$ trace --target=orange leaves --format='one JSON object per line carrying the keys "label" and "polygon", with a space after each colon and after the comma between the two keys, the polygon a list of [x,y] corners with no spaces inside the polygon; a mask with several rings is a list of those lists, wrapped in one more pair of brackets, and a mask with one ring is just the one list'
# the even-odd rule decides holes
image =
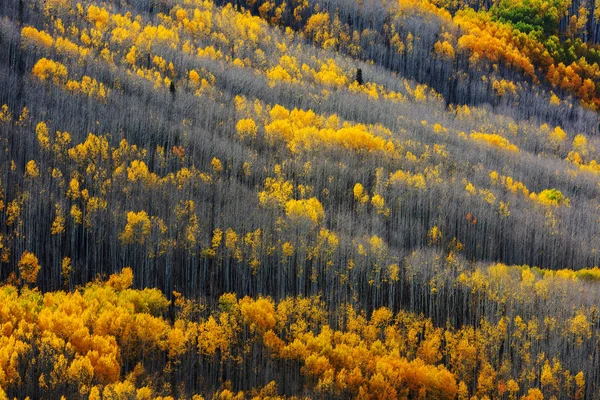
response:
{"label": "orange leaves", "polygon": [[[381,328],[390,333],[397,326],[392,320],[393,315],[387,308],[374,311],[370,321],[361,316],[355,319],[353,309],[348,312],[348,325],[345,331],[334,331],[326,325],[321,327],[320,332],[316,335],[311,332],[297,334],[285,344],[271,332],[264,335],[271,348],[276,349],[279,356],[285,359],[300,360],[303,364],[302,373],[310,378],[318,391],[331,394],[345,393],[352,396],[385,394],[402,393],[428,396],[432,398],[455,398],[458,389],[455,379],[451,372],[442,366],[436,367],[418,358],[411,361],[402,356],[403,352],[396,347],[397,341],[383,342],[377,338]],[[427,338],[433,343],[437,339],[437,347],[440,342],[438,333]],[[412,324],[417,322],[407,318],[406,323]],[[357,333],[350,333],[350,329]]]}
{"label": "orange leaves", "polygon": [[249,325],[251,330],[257,330],[260,332],[264,332],[275,327],[276,321],[275,307],[273,301],[268,298],[258,298],[256,301],[248,297],[246,297],[240,301],[240,309],[245,322]]}
{"label": "orange leaves", "polygon": [[226,353],[229,346],[229,342],[225,333],[217,322],[214,317],[210,316],[207,321],[200,324],[198,338],[198,351],[202,354],[209,356],[214,356],[218,349]]}
{"label": "orange leaves", "polygon": [[475,62],[480,58],[484,58],[494,63],[503,62],[509,66],[519,68],[528,75],[535,79],[535,68],[527,53],[521,50],[521,40],[524,41],[528,52],[541,47],[541,44],[529,39],[525,36],[524,38],[513,35],[513,30],[509,25],[491,21],[490,17],[482,13],[476,13],[470,9],[465,11],[461,11],[454,17],[454,21],[461,29],[465,30],[466,33],[458,39],[458,48],[465,49],[472,53],[471,60]]}
{"label": "orange leaves", "polygon": [[133,272],[130,267],[126,267],[118,274],[112,274],[108,280],[107,285],[113,288],[118,291],[122,291],[131,287],[133,280]]}
{"label": "orange leaves", "polygon": [[26,283],[31,284],[35,283],[37,279],[37,276],[41,268],[37,257],[32,253],[28,251],[24,251],[22,254],[18,263],[19,272],[21,277]]}
{"label": "orange leaves", "polygon": [[[5,323],[0,324],[0,384],[15,390],[19,388],[25,353],[34,345],[41,355],[32,360],[37,371],[49,367],[51,372],[37,377],[43,390],[57,390],[64,381],[80,387],[82,393],[94,398],[103,390],[104,395],[125,395],[146,398],[155,390],[143,366],[168,357],[165,374],[193,353],[202,361],[219,364],[227,360],[237,363],[262,351],[263,361],[298,362],[300,373],[306,377],[304,389],[309,393],[339,397],[398,395],[414,398],[454,399],[457,394],[485,396],[514,395],[529,388],[529,377],[521,376],[509,380],[505,367],[494,371],[489,358],[510,331],[516,347],[522,345],[525,334],[542,339],[536,320],[514,319],[514,323],[503,318],[495,325],[483,320],[477,330],[468,325],[461,328],[435,327],[430,319],[406,312],[395,314],[387,308],[375,309],[371,315],[341,306],[333,314],[338,327],[333,330],[328,324],[326,305],[317,298],[290,297],[277,302],[265,297],[236,299],[234,294],[223,295],[214,309],[208,310],[176,294],[177,318],[171,321],[162,318],[170,302],[156,289],[135,290],[129,289],[133,276],[127,267],[121,273],[112,275],[106,284],[96,281],[73,293],[55,292],[42,296],[39,292],[7,286],[0,288],[0,317]],[[572,382],[570,392],[580,397],[584,394],[585,382],[583,372],[573,376],[555,360],[546,362],[542,357],[528,374],[539,381],[544,391],[554,391],[565,382]],[[578,310],[565,324],[567,337],[583,341],[589,340],[592,327],[588,311]],[[495,266],[492,271],[494,281],[502,280],[513,272],[509,267]],[[121,382],[121,368],[132,372]],[[273,383],[260,393],[275,393]],[[530,391],[530,398],[539,398],[540,391]],[[231,393],[224,389],[223,396]]]}

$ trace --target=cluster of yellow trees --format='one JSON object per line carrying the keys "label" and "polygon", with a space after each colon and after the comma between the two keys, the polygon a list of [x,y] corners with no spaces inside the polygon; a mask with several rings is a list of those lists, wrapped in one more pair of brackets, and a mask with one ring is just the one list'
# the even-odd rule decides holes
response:
{"label": "cluster of yellow trees", "polygon": [[[387,154],[391,156],[397,155],[393,141],[389,139],[391,132],[381,125],[368,127],[361,124],[342,123],[337,115],[325,116],[315,114],[311,109],[307,111],[295,109],[291,111],[280,105],[276,105],[268,110],[268,114],[262,115],[262,107],[260,108],[261,113],[255,117],[263,118],[264,139],[272,146],[285,145],[293,153],[305,151],[325,151],[329,148],[336,148],[363,153],[374,153]],[[257,131],[256,122],[249,117],[238,121],[236,128],[240,137],[255,136]],[[241,98],[239,108],[245,108],[244,104],[245,100]]]}
{"label": "cluster of yellow trees", "polygon": [[[41,397],[59,392],[65,395],[112,399],[134,396],[138,398],[173,398],[185,388],[170,384],[172,377],[199,363],[206,373],[227,369],[232,380],[221,387],[207,386],[204,393],[225,399],[234,395],[264,398],[266,393],[277,396],[277,386],[284,386],[285,379],[299,373],[306,379],[306,392],[315,395],[376,398],[469,398],[471,392],[481,398],[503,396],[531,399],[544,398],[539,389],[525,389],[538,383],[552,394],[581,398],[585,380],[583,372],[566,370],[560,362],[528,347],[530,336],[542,340],[548,329],[564,335],[576,346],[591,336],[591,326],[585,315],[579,313],[566,323],[548,317],[540,327],[536,319],[502,318],[495,324],[482,320],[478,327],[451,328],[437,327],[429,319],[407,312],[394,313],[386,308],[377,308],[367,315],[343,303],[330,311],[319,297],[288,297],[277,302],[265,297],[254,298],[225,294],[212,306],[187,299],[176,293],[174,303],[169,302],[157,289],[132,290],[132,269],[126,268],[105,282],[95,281],[73,292],[41,292],[35,289],[5,285],[0,288],[1,307],[0,312],[0,392],[4,398],[13,394]],[[262,378],[264,388],[247,393],[231,391],[246,368],[251,368],[256,375],[273,368],[277,370],[271,383]],[[509,366],[500,363],[498,352],[511,351],[523,358],[522,374],[511,375]],[[497,265],[488,268],[482,281],[502,287],[512,285],[496,278],[512,275],[503,270],[509,267]],[[477,273],[459,280],[476,290],[481,290]],[[529,269],[523,269],[522,286],[532,285],[535,280]],[[559,271],[555,279],[578,279]]]}

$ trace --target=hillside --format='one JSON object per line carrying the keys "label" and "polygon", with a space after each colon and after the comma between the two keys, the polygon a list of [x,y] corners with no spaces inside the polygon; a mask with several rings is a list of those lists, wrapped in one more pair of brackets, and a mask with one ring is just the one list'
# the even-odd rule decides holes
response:
{"label": "hillside", "polygon": [[307,0],[299,1],[121,0],[8,0],[0,3],[0,359],[0,398],[71,398],[235,398],[446,398],[551,399],[600,397],[600,117],[600,46],[595,2],[529,1],[470,2]]}

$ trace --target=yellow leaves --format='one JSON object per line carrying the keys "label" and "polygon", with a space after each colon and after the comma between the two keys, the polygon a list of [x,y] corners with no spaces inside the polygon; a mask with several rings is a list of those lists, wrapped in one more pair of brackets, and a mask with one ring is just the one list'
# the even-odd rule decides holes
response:
{"label": "yellow leaves", "polygon": [[525,396],[521,397],[521,400],[544,400],[544,396],[540,389],[534,388],[530,388]]}
{"label": "yellow leaves", "polygon": [[498,210],[498,214],[503,218],[509,217],[510,216],[510,212],[509,207],[510,203],[508,202],[500,201]]}
{"label": "yellow leaves", "polygon": [[302,370],[304,374],[314,377],[320,377],[331,368],[330,364],[327,357],[313,354],[304,359],[305,364]]}
{"label": "yellow leaves", "polygon": [[235,231],[234,231],[230,228],[228,228],[225,233],[225,247],[229,250],[234,250],[238,241],[238,236]]}
{"label": "yellow leaves", "polygon": [[278,104],[274,105],[269,112],[269,115],[272,120],[284,120],[289,118],[290,116],[290,112],[284,107]]}
{"label": "yellow leaves", "polygon": [[134,44],[129,50],[125,57],[125,61],[131,66],[135,66],[138,58],[140,54],[136,46]]}
{"label": "yellow leaves", "polygon": [[51,235],[62,235],[65,231],[65,224],[66,220],[64,215],[64,211],[62,205],[56,202],[55,207],[55,218],[52,224],[51,229]]}
{"label": "yellow leaves", "polygon": [[289,199],[290,199],[293,192],[293,184],[289,181],[285,181],[280,175],[276,178],[266,178],[263,191],[259,192],[258,196],[260,204],[267,207],[280,207],[284,208]]}
{"label": "yellow leaves", "polygon": [[511,144],[509,140],[497,134],[489,134],[477,132],[473,132],[468,136],[474,141],[485,144],[489,146],[505,150],[512,152],[518,152],[519,150],[516,145]]}
{"label": "yellow leaves", "polygon": [[257,330],[260,332],[264,332],[275,327],[276,319],[275,307],[273,301],[269,298],[259,297],[256,301],[248,297],[245,297],[239,301],[240,309],[245,322],[249,325],[252,331]]}
{"label": "yellow leaves", "polygon": [[89,53],[90,50],[84,47],[79,46],[68,39],[69,38],[57,37],[55,44],[55,48],[59,54],[65,54],[71,56],[77,56],[86,57]]}
{"label": "yellow leaves", "polygon": [[397,282],[399,279],[400,268],[398,264],[392,264],[387,267],[389,279],[393,282]]}
{"label": "yellow leaves", "polygon": [[515,84],[511,81],[510,81],[503,79],[499,81],[493,78],[492,83],[492,89],[496,91],[498,95],[499,96],[503,96],[507,93],[514,95],[518,94],[517,93],[517,88]]}
{"label": "yellow leaves", "polygon": [[2,387],[6,388],[10,384],[18,383],[21,379],[19,372],[19,358],[25,355],[26,351],[31,347],[13,335],[9,337],[0,337],[0,397],[8,399]]}
{"label": "yellow leaves", "polygon": [[21,34],[22,38],[26,40],[25,41],[37,46],[49,48],[53,45],[54,41],[51,35],[42,30],[43,31],[38,31],[35,27],[27,26],[22,29]]}
{"label": "yellow leaves", "polygon": [[94,369],[91,362],[89,358],[84,356],[83,357],[78,355],[71,363],[67,371],[67,375],[71,381],[75,384],[85,386],[91,384],[94,374]]}
{"label": "yellow leaves", "polygon": [[186,201],[181,201],[175,208],[175,214],[178,220],[187,220],[184,231],[184,238],[187,245],[188,249],[192,249],[197,244],[197,240],[200,232],[199,229],[198,217],[195,211],[195,203],[191,200]]}
{"label": "yellow leaves", "polygon": [[218,158],[213,158],[211,161],[211,166],[213,170],[214,173],[217,174],[223,171],[223,166],[221,162]]}
{"label": "yellow leaves", "polygon": [[107,28],[109,19],[109,14],[107,10],[103,8],[98,7],[94,5],[90,5],[87,10],[86,17],[87,20],[95,25],[98,30],[103,31]]}
{"label": "yellow leaves", "polygon": [[7,204],[6,213],[7,218],[6,221],[7,226],[12,226],[18,219],[21,213],[22,209],[22,202],[21,202],[17,199],[15,199]]}
{"label": "yellow leaves", "polygon": [[223,235],[223,233],[221,229],[218,228],[213,231],[213,236],[211,242],[211,247],[214,249],[218,247],[221,243]]}
{"label": "yellow leaves", "polygon": [[187,350],[188,338],[185,331],[178,327],[173,327],[168,333],[167,337],[168,355],[169,359],[175,359],[182,356]]}
{"label": "yellow leaves", "polygon": [[385,199],[381,196],[378,194],[374,194],[371,200],[371,203],[373,206],[378,212],[384,208],[385,204]]}
{"label": "yellow leaves", "polygon": [[366,204],[369,200],[369,196],[367,192],[364,189],[363,185],[359,183],[356,183],[353,189],[353,193],[355,200],[359,202],[361,204]]}
{"label": "yellow leaves", "polygon": [[502,185],[507,190],[515,194],[519,193],[526,197],[530,196],[530,192],[527,188],[523,182],[516,180],[509,176],[499,175],[496,171],[492,171],[489,176],[492,184],[497,185]]}
{"label": "yellow leaves", "polygon": [[127,223],[123,232],[119,233],[119,238],[123,244],[132,244],[134,243],[143,244],[150,233],[151,227],[150,219],[145,211],[136,212],[130,211],[127,214]]}
{"label": "yellow leaves", "polygon": [[373,235],[369,240],[369,244],[371,252],[376,256],[380,256],[385,249],[385,245],[382,239],[376,235]]}
{"label": "yellow leaves", "polygon": [[431,245],[439,244],[442,237],[442,233],[438,226],[433,226],[429,231],[427,235],[429,242],[430,246]]}
{"label": "yellow leaves", "polygon": [[435,125],[434,123],[433,129],[434,133],[439,134],[447,133],[447,128],[444,128],[441,124],[437,123]]}
{"label": "yellow leaves", "polygon": [[425,176],[421,173],[414,174],[409,171],[398,170],[390,175],[388,183],[392,185],[397,185],[402,183],[411,187],[422,190],[426,189],[427,185],[426,181]]}
{"label": "yellow leaves", "polygon": [[341,68],[337,65],[333,59],[328,59],[326,63],[322,63],[318,72],[313,72],[313,74],[315,81],[321,84],[326,86],[341,87],[348,85],[348,77],[344,73]]}
{"label": "yellow leaves", "polygon": [[69,188],[67,192],[67,197],[73,200],[76,200],[80,197],[81,193],[79,182],[77,178],[73,177],[70,181],[69,184]]}
{"label": "yellow leaves", "polygon": [[427,100],[426,91],[427,87],[428,86],[419,84],[415,88],[414,92],[412,92],[414,99],[418,102],[424,102]]}
{"label": "yellow leaves", "polygon": [[454,59],[455,55],[455,51],[451,43],[447,41],[437,41],[434,45],[434,51],[444,57],[450,59]]}
{"label": "yellow leaves", "polygon": [[304,220],[309,220],[313,225],[319,225],[325,216],[325,213],[322,205],[318,199],[313,197],[305,200],[290,200],[285,203],[285,208],[286,216],[291,220],[297,222]]}
{"label": "yellow leaves", "polygon": [[61,264],[61,278],[62,276],[64,286],[67,287],[69,282],[71,273],[73,269],[71,259],[70,257],[63,257]]}
{"label": "yellow leaves", "polygon": [[294,249],[290,242],[286,242],[282,244],[282,253],[284,257],[290,257],[293,255],[294,251]]}
{"label": "yellow leaves", "polygon": [[189,71],[188,76],[189,80],[195,84],[198,85],[200,84],[201,80],[200,76],[197,71],[192,69],[192,70]]}
{"label": "yellow leaves", "polygon": [[[454,22],[466,32],[458,39],[458,47],[472,52],[471,61],[476,64],[480,58],[485,58],[493,63],[504,62],[508,65],[516,67],[533,77],[535,73],[535,67],[527,56],[519,51],[517,39],[512,33],[512,28],[508,25],[497,23],[471,11],[466,11],[457,14],[454,18]],[[537,47],[534,42],[526,37],[521,36],[518,40],[525,40],[528,47],[532,48]]]}
{"label": "yellow leaves", "polygon": [[134,183],[139,181],[142,182],[146,182],[150,179],[150,175],[151,175],[145,162],[138,160],[132,160],[130,167],[127,168],[127,177],[130,182]]}
{"label": "yellow leaves", "polygon": [[576,390],[575,398],[577,399],[582,398],[583,394],[584,396],[585,384],[584,373],[581,371],[576,374],[575,378]]}
{"label": "yellow leaves", "polygon": [[50,148],[49,130],[45,122],[41,121],[36,126],[36,133],[38,141],[41,147],[45,150],[49,150]]}
{"label": "yellow leaves", "polygon": [[532,288],[533,285],[535,281],[535,276],[531,271],[529,268],[524,268],[521,273],[521,286],[526,289],[531,288]]}
{"label": "yellow leaves", "polygon": [[75,204],[73,204],[70,211],[70,214],[76,224],[81,224],[83,221],[83,214],[80,208]]}
{"label": "yellow leaves", "polygon": [[206,249],[203,250],[202,254],[206,257],[212,258],[216,256],[216,252],[218,248],[221,244],[223,236],[223,231],[218,228],[213,231],[213,235],[211,240],[211,244],[210,248]]}
{"label": "yellow leaves", "polygon": [[66,84],[66,89],[72,92],[81,93],[90,97],[94,97],[101,101],[105,100],[109,92],[105,87],[103,83],[99,82],[95,79],[88,76],[83,76],[81,82],[74,80],[69,80]]}
{"label": "yellow leaves", "polygon": [[38,274],[41,268],[37,257],[32,253],[28,251],[24,251],[21,256],[19,260],[18,265],[20,276],[26,283],[31,284],[35,283],[37,279]]}
{"label": "yellow leaves", "polygon": [[590,339],[592,335],[591,325],[586,315],[582,312],[578,311],[574,317],[568,321],[569,327],[569,331],[576,339],[577,346],[581,345],[584,339]]}
{"label": "yellow leaves", "polygon": [[29,178],[35,178],[39,177],[40,173],[39,169],[36,164],[35,160],[31,160],[27,162],[25,169],[25,176]]}
{"label": "yellow leaves", "polygon": [[476,195],[476,193],[477,193],[474,185],[470,182],[469,181],[465,187],[465,191],[471,195]]}
{"label": "yellow leaves", "polygon": [[208,46],[204,48],[198,48],[197,52],[197,56],[200,57],[207,57],[216,60],[221,59],[223,58],[223,54],[220,50],[216,50],[213,46]]}
{"label": "yellow leaves", "polygon": [[86,141],[68,150],[68,154],[71,159],[77,163],[83,164],[84,163],[94,163],[99,160],[106,161],[109,159],[109,151],[110,147],[106,136],[97,136],[91,133],[86,137]]}
{"label": "yellow leaves", "polygon": [[529,196],[533,199],[544,205],[557,206],[564,204],[569,205],[569,199],[565,198],[561,191],[553,188],[551,189],[547,189],[543,191],[538,194],[533,193]]}
{"label": "yellow leaves", "polygon": [[321,46],[325,49],[330,49],[336,46],[338,42],[337,38],[334,37],[330,31],[330,17],[328,13],[323,12],[319,12],[310,16],[304,28],[304,34],[313,39],[316,44]]}
{"label": "yellow leaves", "polygon": [[554,130],[549,134],[549,138],[551,142],[551,143],[556,144],[554,145],[560,144],[565,142],[567,138],[567,134],[558,126],[556,126]]}
{"label": "yellow leaves", "polygon": [[51,78],[54,84],[61,84],[65,80],[67,76],[67,68],[62,64],[46,58],[42,58],[35,64],[32,70],[32,74],[43,82]]}
{"label": "yellow leaves", "polygon": [[572,147],[573,151],[577,152],[583,156],[586,156],[588,151],[587,150],[588,142],[587,144],[587,139],[584,135],[580,134],[579,134],[574,137],[572,144]]}
{"label": "yellow leaves", "polygon": [[266,75],[270,86],[273,87],[276,83],[281,81],[286,82],[292,82],[292,77],[281,65],[277,65],[266,71]]}
{"label": "yellow leaves", "polygon": [[242,119],[237,122],[236,127],[236,131],[241,139],[248,137],[252,139],[256,138],[257,130],[256,124],[253,119],[249,118],[245,118],[247,119]]}
{"label": "yellow leaves", "polygon": [[11,121],[13,117],[12,112],[10,112],[7,104],[3,104],[1,108],[0,109],[0,122],[7,122]]}
{"label": "yellow leaves", "polygon": [[133,282],[133,270],[129,267],[124,267],[120,273],[111,274],[109,279],[106,284],[114,289],[114,290],[119,291],[125,290],[130,288]]}

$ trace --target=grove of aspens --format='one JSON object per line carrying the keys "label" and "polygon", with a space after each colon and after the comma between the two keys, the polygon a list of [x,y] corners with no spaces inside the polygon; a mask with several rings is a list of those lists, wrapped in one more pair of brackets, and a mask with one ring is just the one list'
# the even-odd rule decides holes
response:
{"label": "grove of aspens", "polygon": [[486,400],[600,399],[600,3],[591,0],[0,0],[0,399],[437,399]]}

